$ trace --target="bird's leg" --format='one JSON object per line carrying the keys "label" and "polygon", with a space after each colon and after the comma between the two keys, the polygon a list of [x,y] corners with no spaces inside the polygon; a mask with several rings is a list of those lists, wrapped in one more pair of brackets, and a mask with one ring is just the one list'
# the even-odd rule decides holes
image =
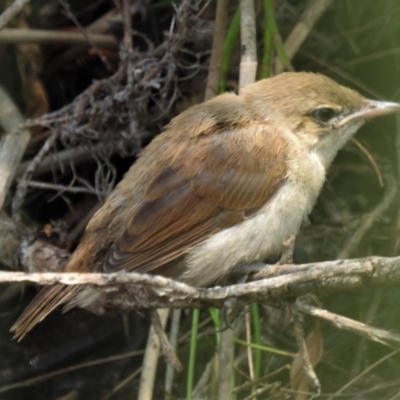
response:
{"label": "bird's leg", "polygon": [[279,261],[274,264],[254,264],[247,266],[238,266],[233,269],[233,273],[239,273],[252,274],[252,280],[256,280],[265,278],[270,277],[276,275],[280,269],[281,265],[288,265],[293,264],[293,254],[295,242],[295,236],[291,235],[283,244],[283,249],[281,257]]}
{"label": "bird's leg", "polygon": [[[235,331],[235,323],[240,317],[244,315],[249,311],[250,307],[245,303],[241,301],[236,298],[229,298],[225,301],[221,311],[222,319],[224,323],[219,332],[222,332],[229,328]],[[236,280],[236,284],[245,283],[247,280],[248,276],[245,272],[244,274]]]}
{"label": "bird's leg", "polygon": [[280,259],[277,264],[280,265],[293,264],[293,255],[295,243],[295,237],[296,236],[292,235],[283,243],[283,251]]}

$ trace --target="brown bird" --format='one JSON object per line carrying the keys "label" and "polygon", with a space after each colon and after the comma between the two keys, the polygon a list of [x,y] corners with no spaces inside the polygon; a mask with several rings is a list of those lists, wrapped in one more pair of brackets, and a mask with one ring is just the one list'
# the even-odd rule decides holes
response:
{"label": "brown bird", "polygon": [[[324,183],[327,169],[338,151],[366,120],[373,117],[400,111],[400,104],[368,100],[355,91],[339,85],[325,76],[312,73],[284,73],[275,77],[257,82],[246,87],[240,95],[226,93],[202,104],[194,106],[173,119],[161,134],[150,143],[88,224],[83,238],[66,267],[66,272],[113,272],[122,270],[165,275],[198,287],[209,285],[226,274],[233,266],[257,262],[281,251],[284,241],[297,233],[302,222],[310,212]],[[92,289],[75,286],[56,285],[42,289],[11,328],[20,339],[58,306],[67,303],[67,307],[90,304],[95,298]]]}

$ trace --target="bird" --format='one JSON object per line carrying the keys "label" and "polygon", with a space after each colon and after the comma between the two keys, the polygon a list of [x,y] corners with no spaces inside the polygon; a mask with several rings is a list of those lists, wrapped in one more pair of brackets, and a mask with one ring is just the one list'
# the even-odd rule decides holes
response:
{"label": "bird", "polygon": [[[144,150],[90,221],[80,242],[66,266],[65,272],[106,272],[131,271],[165,276],[198,287],[210,286],[228,274],[233,267],[258,262],[282,251],[284,242],[297,233],[311,211],[325,182],[327,170],[337,153],[367,119],[400,111],[400,103],[371,100],[323,75],[311,72],[286,72],[248,85],[239,94],[225,93],[203,103],[191,107],[174,118]],[[93,300],[92,289],[79,286],[58,284],[41,289],[11,328],[17,338],[21,339],[38,323],[60,305],[90,304]]]}

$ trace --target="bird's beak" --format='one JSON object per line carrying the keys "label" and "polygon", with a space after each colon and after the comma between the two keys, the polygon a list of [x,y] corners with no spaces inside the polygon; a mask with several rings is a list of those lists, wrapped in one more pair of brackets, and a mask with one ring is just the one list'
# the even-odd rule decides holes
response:
{"label": "bird's beak", "polygon": [[347,124],[352,122],[363,121],[380,116],[400,112],[400,103],[380,101],[370,100],[366,100],[362,108],[348,115],[339,121],[338,125],[343,126]]}

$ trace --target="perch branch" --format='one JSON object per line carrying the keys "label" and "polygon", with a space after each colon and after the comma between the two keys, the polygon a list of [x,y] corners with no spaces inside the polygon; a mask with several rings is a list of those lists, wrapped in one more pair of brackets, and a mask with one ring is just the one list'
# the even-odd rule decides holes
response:
{"label": "perch branch", "polygon": [[[400,257],[387,258],[374,256],[365,258],[322,262],[296,265],[280,265],[274,276],[268,279],[223,287],[205,288],[196,288],[183,283],[165,277],[131,272],[117,273],[42,273],[0,272],[0,283],[9,282],[30,282],[45,285],[52,285],[58,283],[69,285],[90,285],[98,288],[125,285],[142,285],[156,291],[158,298],[149,304],[149,308],[160,307],[176,308],[189,307],[222,306],[225,300],[231,297],[235,297],[247,301],[260,301],[272,304],[278,300],[292,299],[298,296],[309,293],[318,293],[336,290],[363,288],[367,285],[374,286],[385,284],[396,284],[400,282]],[[116,298],[117,294],[113,292],[111,297]],[[165,301],[166,295],[168,299],[167,305]]]}
{"label": "perch branch", "polygon": [[[249,303],[257,301],[273,305],[277,302],[290,301],[299,296],[312,293],[319,294],[334,290],[365,288],[366,286],[396,284],[400,283],[400,257],[389,258],[379,257],[370,257],[362,259],[342,260],[294,266],[280,266],[280,275],[258,281],[222,287],[206,288],[197,288],[160,276],[154,276],[132,272],[103,274],[97,273],[38,273],[0,272],[0,283],[7,282],[31,282],[47,285],[58,283],[66,284],[95,286],[98,290],[103,291],[102,296],[106,305],[124,310],[141,309],[172,308],[189,308],[222,307],[227,299],[236,298]],[[400,340],[399,335],[372,329],[373,334],[363,335],[392,347],[400,347]],[[366,332],[363,325],[357,322],[353,331],[357,333]],[[298,311],[310,313],[318,311],[304,306]],[[336,326],[349,326],[346,320],[340,320]],[[327,315],[325,311],[317,317]],[[113,285],[115,290],[109,290]],[[106,286],[107,290],[101,288]]]}

